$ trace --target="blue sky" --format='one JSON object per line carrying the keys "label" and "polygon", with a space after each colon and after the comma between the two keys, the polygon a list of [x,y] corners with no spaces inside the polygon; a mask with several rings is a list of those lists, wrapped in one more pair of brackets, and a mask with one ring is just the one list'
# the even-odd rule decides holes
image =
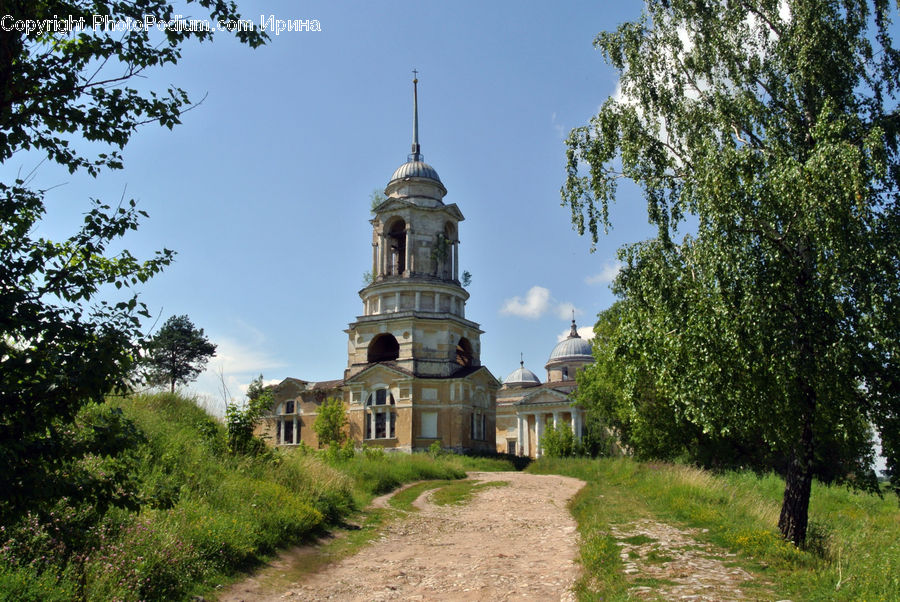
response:
{"label": "blue sky", "polygon": [[[208,397],[211,407],[222,407],[218,373],[222,373],[233,398],[257,373],[272,381],[291,376],[313,381],[341,378],[347,359],[346,327],[363,311],[358,292],[371,262],[369,194],[384,187],[395,168],[405,162],[411,140],[413,67],[419,70],[420,139],[425,160],[436,168],[449,192],[444,202],[456,203],[467,219],[460,225],[460,267],[473,275],[466,316],[482,325],[482,363],[501,379],[517,367],[521,351],[529,368],[545,379],[544,364],[575,310],[579,326],[589,327],[613,299],[607,283],[615,268],[615,250],[624,243],[650,237],[643,200],[625,186],[613,215],[614,229],[591,255],[589,241],[572,231],[568,209],[560,206],[559,190],[564,181],[565,137],[570,129],[586,123],[616,87],[616,75],[591,44],[595,35],[639,14],[640,3],[566,2],[417,3],[401,2],[238,2],[246,18],[315,19],[322,25],[320,32],[283,32],[262,49],[250,50],[222,34],[213,43],[186,46],[181,64],[149,73],[141,87],[180,86],[196,100],[207,98],[172,131],[147,125],[124,150],[125,169],[93,178],[66,173],[27,154],[17,155],[2,170],[35,171],[35,185],[50,188],[45,233],[58,238],[75,230],[91,196],[110,202],[134,196],[151,217],[123,245],[142,257],[163,246],[178,251],[176,262],[142,289],[142,298],[162,320],[185,313],[220,347],[207,372],[188,389]],[[196,7],[185,16],[203,16]]]}

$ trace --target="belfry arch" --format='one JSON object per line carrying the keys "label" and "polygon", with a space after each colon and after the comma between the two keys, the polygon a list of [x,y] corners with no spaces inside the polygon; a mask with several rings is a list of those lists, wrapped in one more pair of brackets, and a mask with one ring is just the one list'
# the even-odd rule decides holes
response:
{"label": "belfry arch", "polygon": [[386,227],[385,238],[388,254],[387,275],[402,275],[408,270],[407,243],[407,224],[403,219],[398,217],[391,220]]}
{"label": "belfry arch", "polygon": [[472,344],[463,336],[456,345],[455,356],[455,362],[460,366],[465,367],[474,365],[474,354]]}
{"label": "belfry arch", "polygon": [[371,363],[396,360],[399,356],[399,343],[392,334],[382,333],[373,338],[368,347],[367,357],[367,361]]}

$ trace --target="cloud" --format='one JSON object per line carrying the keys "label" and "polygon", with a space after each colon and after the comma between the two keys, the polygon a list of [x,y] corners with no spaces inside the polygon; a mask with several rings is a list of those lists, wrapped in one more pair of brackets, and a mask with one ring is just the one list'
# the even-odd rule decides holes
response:
{"label": "cloud", "polygon": [[551,116],[551,123],[559,138],[564,140],[566,137],[566,133],[565,129],[563,125],[557,122],[557,113],[553,112]]}
{"label": "cloud", "polygon": [[565,320],[571,320],[573,315],[581,315],[582,311],[578,309],[571,302],[563,302],[558,304],[557,304],[554,311],[559,318]]}
{"label": "cloud", "polygon": [[520,297],[516,296],[506,300],[500,310],[501,314],[512,315],[529,319],[536,319],[548,311],[551,306],[551,295],[549,290],[543,287],[537,286],[533,286],[526,294],[524,300]]}
{"label": "cloud", "polygon": [[[594,336],[593,326],[584,326],[576,328],[580,337],[590,341]],[[558,334],[557,339],[558,342],[565,340],[569,336],[571,329],[565,329],[562,333]]]}
{"label": "cloud", "polygon": [[[239,340],[228,336],[209,337],[217,346],[216,356],[210,359],[205,370],[188,388],[190,392],[198,396],[198,402],[209,411],[220,416],[224,415],[225,400],[240,402],[244,398],[250,382],[258,376],[285,366],[284,362],[270,355],[263,335],[257,330],[244,324],[247,336]],[[280,379],[265,379],[264,384],[280,383]]]}
{"label": "cloud", "polygon": [[590,285],[599,284],[606,284],[612,282],[618,274],[621,269],[621,263],[617,262],[606,262],[601,272],[592,276],[585,277],[585,283]]}

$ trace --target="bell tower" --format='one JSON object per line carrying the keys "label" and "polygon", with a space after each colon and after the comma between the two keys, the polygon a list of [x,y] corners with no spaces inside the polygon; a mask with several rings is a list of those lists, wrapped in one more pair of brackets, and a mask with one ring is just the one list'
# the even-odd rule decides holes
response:
{"label": "bell tower", "polygon": [[[459,224],[465,219],[456,204],[444,204],[446,189],[435,169],[424,161],[419,141],[417,83],[414,77],[413,139],[408,161],[395,170],[385,189],[386,199],[373,209],[370,282],[360,292],[363,313],[348,327],[348,364],[345,373],[345,392],[350,409],[351,437],[375,444],[411,450],[425,448],[435,440],[448,449],[491,449],[497,381],[480,363],[480,326],[464,317],[469,294],[459,283]],[[387,394],[373,395],[377,390],[388,390]],[[376,407],[369,409],[371,397]]]}

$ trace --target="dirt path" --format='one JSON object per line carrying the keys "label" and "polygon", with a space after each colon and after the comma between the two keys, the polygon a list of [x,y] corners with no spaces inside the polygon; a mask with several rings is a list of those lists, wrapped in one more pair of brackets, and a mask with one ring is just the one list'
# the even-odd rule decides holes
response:
{"label": "dirt path", "polygon": [[450,600],[574,600],[571,588],[578,574],[578,568],[574,561],[577,553],[576,524],[566,508],[566,502],[583,486],[583,482],[569,477],[505,472],[501,473],[471,473],[470,478],[481,481],[506,481],[508,485],[485,488],[466,504],[458,506],[437,506],[430,503],[428,492],[415,503],[421,510],[389,526],[383,536],[353,556],[313,574],[286,590],[270,594],[236,588],[220,599],[227,600]]}

